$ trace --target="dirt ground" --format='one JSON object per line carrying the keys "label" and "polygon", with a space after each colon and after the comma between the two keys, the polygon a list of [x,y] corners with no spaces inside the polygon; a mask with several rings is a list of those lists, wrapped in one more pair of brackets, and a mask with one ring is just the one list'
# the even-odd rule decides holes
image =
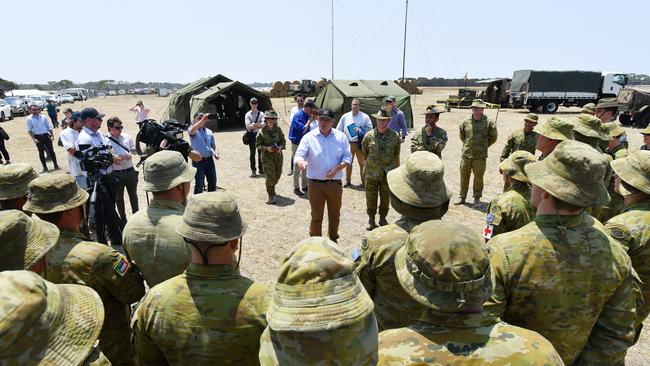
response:
{"label": "dirt ground", "polygon": [[[248,147],[241,144],[242,130],[216,131],[215,135],[221,158],[217,163],[218,188],[237,196],[243,217],[248,224],[248,231],[244,237],[241,270],[243,274],[264,282],[273,284],[279,264],[292,247],[307,236],[310,217],[310,210],[308,200],[293,194],[292,178],[286,175],[290,162],[290,151],[284,151],[284,172],[276,190],[281,197],[278,205],[265,205],[266,195],[263,177],[249,178]],[[509,134],[522,127],[526,110],[499,110],[497,122],[499,135],[497,143],[490,148],[481,209],[475,209],[470,206],[451,206],[444,220],[460,222],[477,231],[483,230],[486,205],[494,196],[502,191],[503,183],[498,170],[498,161],[501,150]],[[366,233],[365,194],[361,188],[358,167],[355,162],[352,179],[353,187],[344,189],[341,217],[339,245],[349,252],[360,243],[361,237]],[[119,116],[124,122],[125,132],[135,138],[138,129],[133,114],[127,110],[140,98],[152,110],[151,118],[162,118],[170,99],[154,96],[116,96],[98,98],[61,106],[61,110],[69,106],[75,111],[87,106],[93,106],[108,117]],[[458,124],[470,115],[469,110],[454,109],[449,113],[442,114],[439,126],[447,130],[449,141],[443,153],[445,169],[445,180],[457,194],[459,184],[459,160],[461,145],[458,135]],[[25,117],[17,117],[1,124],[12,138],[6,143],[13,162],[29,162],[40,171],[37,149],[25,131]],[[412,96],[415,129],[421,128],[424,123],[423,113],[427,106],[456,92],[455,88],[425,88],[423,95]],[[636,346],[628,352],[627,365],[643,365],[650,359],[650,336],[646,330]],[[272,103],[281,116],[279,125],[287,136],[288,132],[287,112],[294,106],[292,98],[275,98]],[[642,137],[638,130],[627,128],[630,150],[638,150],[642,143]],[[66,153],[61,147],[55,146],[57,157],[63,171],[67,171]],[[579,112],[579,108],[561,108],[557,115],[567,118],[575,118]],[[402,145],[401,160],[405,161],[410,151],[410,140]],[[389,222],[395,221],[399,216],[392,209],[388,216]],[[140,192],[140,207],[146,207],[145,193]],[[486,110],[487,115],[493,119],[497,117],[497,110]],[[541,116],[542,123],[549,117]],[[106,125],[101,128],[106,133]]]}

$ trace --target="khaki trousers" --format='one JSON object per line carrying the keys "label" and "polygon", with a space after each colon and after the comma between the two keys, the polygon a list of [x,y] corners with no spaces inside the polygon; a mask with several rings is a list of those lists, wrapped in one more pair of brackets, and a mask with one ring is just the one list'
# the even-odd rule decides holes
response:
{"label": "khaki trousers", "polygon": [[342,200],[342,184],[340,181],[324,182],[316,182],[309,180],[309,199],[311,210],[310,236],[322,236],[322,224],[325,205],[327,205],[328,223],[328,237],[335,242],[338,238],[338,230],[340,218],[340,212]]}
{"label": "khaki trousers", "polygon": [[379,200],[379,213],[380,217],[385,217],[389,210],[389,190],[386,178],[382,179],[383,180],[366,179],[365,184],[367,211],[368,216],[374,218],[377,212],[377,203]]}
{"label": "khaki trousers", "polygon": [[352,157],[351,163],[346,167],[346,181],[351,181],[351,178],[354,160],[356,156],[356,158],[359,166],[361,182],[364,183],[365,181],[365,158],[362,149],[358,143],[352,142],[350,146]]}
{"label": "khaki trousers", "polygon": [[[292,174],[294,189],[301,189],[300,181],[300,177],[302,177],[302,186],[303,190],[307,186],[307,182],[306,171],[304,170],[301,172],[292,165],[291,171],[295,172]],[[297,149],[299,145],[291,143],[291,153],[292,151],[291,160],[292,164],[295,163],[294,159]]]}
{"label": "khaki trousers", "polygon": [[473,188],[473,198],[480,198],[484,187],[484,183],[483,179],[486,168],[486,158],[473,159],[463,158],[462,157],[460,165],[460,197],[465,198],[467,197],[470,175],[474,173]]}

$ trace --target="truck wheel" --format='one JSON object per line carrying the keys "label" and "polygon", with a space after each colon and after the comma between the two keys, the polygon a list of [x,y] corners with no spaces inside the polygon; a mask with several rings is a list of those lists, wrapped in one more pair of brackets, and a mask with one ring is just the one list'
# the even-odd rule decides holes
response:
{"label": "truck wheel", "polygon": [[4,112],[0,112],[0,122],[4,122],[5,120],[5,116]]}
{"label": "truck wheel", "polygon": [[544,104],[543,111],[545,113],[547,113],[552,114],[558,111],[559,105],[554,101],[548,101]]}
{"label": "truck wheel", "polygon": [[626,126],[630,125],[630,116],[625,114],[621,114],[619,117],[619,122],[622,124],[620,125]]}

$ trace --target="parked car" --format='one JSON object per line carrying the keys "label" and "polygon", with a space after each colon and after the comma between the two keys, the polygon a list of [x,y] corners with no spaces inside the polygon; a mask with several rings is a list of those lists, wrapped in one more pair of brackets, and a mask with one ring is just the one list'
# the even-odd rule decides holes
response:
{"label": "parked car", "polygon": [[19,114],[25,116],[29,114],[29,102],[25,98],[17,96],[6,96],[5,100],[11,107],[13,116]]}
{"label": "parked car", "polygon": [[116,96],[117,94],[118,93],[114,90],[109,90],[108,92],[108,96]]}
{"label": "parked car", "polygon": [[33,104],[37,105],[39,108],[44,109],[45,109],[47,102],[46,104],[46,99],[42,96],[34,95],[28,97],[30,105]]}
{"label": "parked car", "polygon": [[47,100],[52,100],[58,106],[62,105],[61,104],[61,100],[59,95],[58,95],[48,94],[50,95],[45,95],[43,96],[47,102]]}
{"label": "parked car", "polygon": [[0,99],[0,122],[4,122],[7,119],[13,119],[12,109],[10,104],[3,99]]}
{"label": "parked car", "polygon": [[74,99],[76,101],[82,101],[87,99],[87,98],[83,93],[77,92],[70,92],[70,94]]}
{"label": "parked car", "polygon": [[61,95],[61,103],[74,103],[74,101],[75,101],[73,96],[69,94],[65,94]]}

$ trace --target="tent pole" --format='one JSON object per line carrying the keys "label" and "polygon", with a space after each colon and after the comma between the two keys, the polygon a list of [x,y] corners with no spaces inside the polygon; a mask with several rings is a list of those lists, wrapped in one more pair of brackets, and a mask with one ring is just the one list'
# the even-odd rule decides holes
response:
{"label": "tent pole", "polygon": [[331,0],[331,78],[333,81],[334,77],[334,5],[333,0]]}
{"label": "tent pole", "polygon": [[403,59],[402,78],[402,82],[406,81],[405,80],[405,61],[406,47],[407,27],[408,7],[408,0],[406,0],[405,19],[404,37],[403,46]]}

